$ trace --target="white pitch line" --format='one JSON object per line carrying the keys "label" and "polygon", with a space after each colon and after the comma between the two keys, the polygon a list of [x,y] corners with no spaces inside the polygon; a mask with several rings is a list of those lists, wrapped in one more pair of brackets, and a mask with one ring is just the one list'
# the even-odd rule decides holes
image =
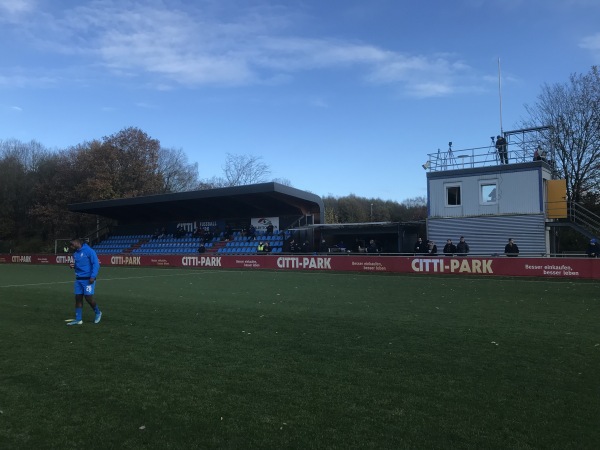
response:
{"label": "white pitch line", "polygon": [[[131,277],[107,278],[101,278],[100,281],[102,282],[109,281],[122,280],[141,279],[148,278],[167,277],[182,276],[193,275],[197,275],[199,272],[189,272],[191,273],[180,274],[158,275],[139,276]],[[55,282],[34,283],[26,284],[4,285],[0,285],[0,288],[23,287],[40,286],[46,285],[65,284],[70,284],[75,281],[53,281]]]}

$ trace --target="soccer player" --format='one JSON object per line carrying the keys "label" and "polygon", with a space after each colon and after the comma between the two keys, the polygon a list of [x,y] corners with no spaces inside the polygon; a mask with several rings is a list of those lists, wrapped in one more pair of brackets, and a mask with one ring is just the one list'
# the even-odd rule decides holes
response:
{"label": "soccer player", "polygon": [[94,250],[80,238],[73,238],[70,242],[75,251],[73,255],[74,262],[69,265],[75,269],[76,279],[74,286],[75,300],[75,320],[67,323],[67,326],[82,325],[82,309],[84,296],[89,305],[94,309],[95,315],[94,323],[99,323],[102,317],[102,313],[93,298],[96,280],[99,270],[99,260]]}

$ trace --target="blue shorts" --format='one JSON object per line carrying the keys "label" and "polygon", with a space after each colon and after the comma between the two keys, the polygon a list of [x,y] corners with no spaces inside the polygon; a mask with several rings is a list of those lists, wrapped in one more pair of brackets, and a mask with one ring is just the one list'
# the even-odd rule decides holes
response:
{"label": "blue shorts", "polygon": [[76,280],[74,286],[74,293],[77,295],[82,294],[86,296],[93,295],[94,295],[95,286],[95,282],[91,284],[89,283],[89,279],[84,279],[86,280]]}

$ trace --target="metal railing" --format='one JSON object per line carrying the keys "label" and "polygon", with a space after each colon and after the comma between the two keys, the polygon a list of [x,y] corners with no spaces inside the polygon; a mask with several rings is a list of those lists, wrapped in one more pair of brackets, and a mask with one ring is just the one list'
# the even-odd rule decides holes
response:
{"label": "metal railing", "polygon": [[600,216],[591,211],[580,204],[572,201],[568,203],[568,217],[571,222],[587,230],[595,236],[600,236]]}
{"label": "metal railing", "polygon": [[[427,170],[434,172],[460,169],[484,167],[502,165],[496,147],[491,145],[487,147],[480,147],[457,150],[450,148],[443,152],[439,149],[437,153],[432,153],[428,154],[428,161],[422,166]],[[508,155],[509,164],[528,162],[533,160],[532,155],[519,150],[510,150],[509,146]]]}

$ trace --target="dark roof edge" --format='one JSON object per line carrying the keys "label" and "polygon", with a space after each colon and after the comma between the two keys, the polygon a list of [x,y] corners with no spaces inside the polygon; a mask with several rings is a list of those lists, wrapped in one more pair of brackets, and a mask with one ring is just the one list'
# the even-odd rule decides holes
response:
{"label": "dark roof edge", "polygon": [[68,204],[69,211],[80,212],[95,208],[136,205],[195,199],[260,193],[277,192],[317,203],[323,209],[324,204],[320,197],[314,194],[274,182],[249,185],[210,189],[180,192],[178,193],[156,194],[144,196],[125,198]]}
{"label": "dark roof edge", "polygon": [[181,192],[177,193],[157,194],[135,197],[68,204],[69,211],[85,213],[91,210],[97,210],[102,208],[121,207],[145,205],[178,201],[213,198],[233,196],[238,195],[263,194],[276,193],[288,196],[312,203],[318,206],[320,213],[319,219],[322,224],[324,221],[324,203],[320,196],[312,193],[288,186],[275,182],[269,182],[249,185],[229,187]]}

